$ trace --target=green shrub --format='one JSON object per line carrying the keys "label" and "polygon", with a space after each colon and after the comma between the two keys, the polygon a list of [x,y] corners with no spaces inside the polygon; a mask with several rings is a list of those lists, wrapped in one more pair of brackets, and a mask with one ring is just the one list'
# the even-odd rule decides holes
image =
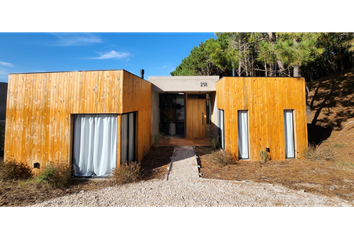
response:
{"label": "green shrub", "polygon": [[37,179],[37,183],[41,184],[46,183],[52,186],[53,187],[59,187],[57,188],[68,186],[70,183],[72,178],[71,177],[71,168],[66,164],[61,163],[63,164],[51,164],[49,165],[39,172],[39,175],[35,178]]}
{"label": "green shrub", "polygon": [[112,170],[112,181],[117,184],[131,183],[140,180],[142,177],[142,172],[141,168],[140,163],[135,162],[131,162],[128,164],[124,164],[122,165],[118,168]]}
{"label": "green shrub", "polygon": [[5,180],[13,180],[26,179],[32,177],[32,173],[31,169],[28,164],[24,162],[20,162],[13,159],[8,159],[8,160],[0,162],[0,179]]}
{"label": "green shrub", "polygon": [[262,150],[261,149],[260,154],[261,162],[264,163],[265,163],[270,160],[270,157],[266,151]]}
{"label": "green shrub", "polygon": [[210,144],[211,142],[211,149],[214,151],[220,148],[219,137],[219,136],[216,138],[212,138]]}

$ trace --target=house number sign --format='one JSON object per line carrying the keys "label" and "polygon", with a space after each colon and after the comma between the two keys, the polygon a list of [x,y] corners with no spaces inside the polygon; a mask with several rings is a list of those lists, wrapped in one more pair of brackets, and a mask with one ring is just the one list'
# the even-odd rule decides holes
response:
{"label": "house number sign", "polygon": [[200,87],[207,87],[208,86],[207,82],[200,82]]}

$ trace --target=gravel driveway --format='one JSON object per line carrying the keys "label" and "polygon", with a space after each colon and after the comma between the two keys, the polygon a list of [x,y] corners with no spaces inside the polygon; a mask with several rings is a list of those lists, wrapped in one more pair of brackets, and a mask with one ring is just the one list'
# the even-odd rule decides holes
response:
{"label": "gravel driveway", "polygon": [[167,180],[155,180],[145,181],[97,190],[82,192],[53,199],[33,206],[38,207],[105,207],[111,206],[116,207],[195,207],[199,206],[204,207],[215,207],[219,206],[226,207],[263,207],[286,206],[292,207],[299,206],[310,206],[308,207],[320,206],[324,207],[331,206],[353,207],[353,203],[336,198],[331,198],[293,190],[277,185],[248,182],[241,182],[221,180],[212,180],[199,178],[198,168],[195,153],[193,147],[176,147],[172,157],[172,167]]}

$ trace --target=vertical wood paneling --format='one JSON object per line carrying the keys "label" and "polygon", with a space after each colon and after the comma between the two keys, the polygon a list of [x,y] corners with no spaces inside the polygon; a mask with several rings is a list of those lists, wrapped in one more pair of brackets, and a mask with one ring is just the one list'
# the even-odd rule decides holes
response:
{"label": "vertical wood paneling", "polygon": [[123,101],[122,110],[123,113],[132,112],[137,112],[137,149],[138,161],[140,161],[146,153],[147,153],[151,146],[151,83],[140,78],[136,76],[124,71],[123,76],[124,81],[123,82],[122,97]]}
{"label": "vertical wood paneling", "polygon": [[225,110],[225,145],[226,149],[236,155],[238,154],[237,139],[237,110],[248,110],[249,122],[249,133],[250,155],[250,160],[259,160],[259,152],[267,147],[270,148],[272,159],[285,159],[284,120],[283,113],[284,109],[294,109],[294,124],[296,143],[296,157],[301,158],[301,152],[307,145],[307,128],[305,94],[305,80],[302,78],[276,78],[266,77],[262,78],[242,77],[224,77],[216,83],[217,99],[217,108]]}
{"label": "vertical wood paneling", "polygon": [[[43,166],[50,162],[67,162],[71,161],[72,139],[72,122],[74,114],[98,113],[119,114],[125,112],[138,111],[138,119],[139,124],[138,133],[140,141],[138,147],[138,161],[142,158],[150,148],[151,122],[151,83],[141,79],[123,70],[106,71],[63,72],[51,73],[19,74],[9,74],[5,140],[5,159],[12,157],[21,161],[26,161],[32,166],[34,162],[38,162]],[[128,101],[123,101],[122,97],[126,89],[129,93]],[[123,85],[123,77],[127,77],[125,89]],[[119,135],[121,130],[120,125],[118,125]],[[120,152],[120,137],[118,152]],[[120,124],[120,120],[118,116],[118,124]]]}

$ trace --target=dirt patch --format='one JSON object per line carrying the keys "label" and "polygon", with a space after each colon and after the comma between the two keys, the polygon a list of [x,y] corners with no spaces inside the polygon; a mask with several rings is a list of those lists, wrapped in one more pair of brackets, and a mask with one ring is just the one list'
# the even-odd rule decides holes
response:
{"label": "dirt patch", "polygon": [[328,161],[300,159],[296,159],[280,161],[270,161],[263,164],[260,162],[237,161],[237,163],[221,167],[211,162],[208,156],[212,152],[210,148],[206,147],[195,147],[196,154],[198,155],[201,167],[200,170],[203,178],[215,179],[234,180],[240,181],[247,180],[255,182],[260,182],[281,185],[296,190],[303,190],[307,192],[333,197],[335,196],[345,200],[354,201],[354,196],[353,192],[354,186],[354,168],[344,168],[335,161]]}
{"label": "dirt patch", "polygon": [[161,146],[157,147],[152,147],[149,151],[144,157],[141,162],[141,166],[143,170],[144,176],[144,180],[155,179],[166,179],[166,178],[168,172],[167,168],[169,165],[171,161],[172,153],[174,149],[174,147],[170,146]]}
{"label": "dirt patch", "polygon": [[[40,185],[36,184],[33,179],[26,181],[14,181],[10,182],[4,181],[0,182],[0,206],[27,206],[42,202],[54,198],[76,193],[83,191],[87,191],[105,188],[114,185],[112,182],[107,179],[86,180],[84,179],[74,179],[70,186],[63,188],[53,188],[46,184]],[[156,179],[164,178],[167,174],[167,167],[170,161],[174,147],[153,147],[144,157],[141,162],[143,173],[143,180]]]}

